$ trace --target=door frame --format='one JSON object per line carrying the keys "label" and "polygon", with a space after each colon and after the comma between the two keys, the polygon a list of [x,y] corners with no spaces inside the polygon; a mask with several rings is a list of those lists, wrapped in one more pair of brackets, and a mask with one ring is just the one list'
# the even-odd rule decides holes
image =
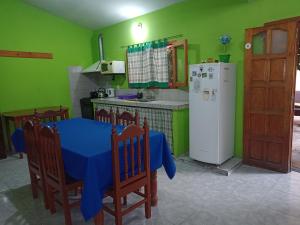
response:
{"label": "door frame", "polygon": [[[291,115],[290,113],[288,128],[291,135],[289,136],[288,157],[287,168],[281,169],[276,171],[285,172],[290,172],[291,170],[292,155],[293,125],[294,108],[293,107],[295,99],[296,71],[297,73],[296,64],[298,60],[297,54],[299,53],[299,39],[300,21],[300,17],[292,17],[294,18],[289,18],[265,23],[262,27],[259,27],[246,29],[246,33],[245,40],[249,40],[249,31],[253,29],[267,29],[268,27],[285,24],[296,23],[297,28],[295,41],[296,41],[295,45],[297,45],[294,52],[292,56],[295,60],[295,65],[292,72],[294,75],[291,81],[294,85],[292,85],[291,96],[292,100],[290,105],[291,109],[290,108]],[[247,159],[247,146],[248,142],[247,135],[249,131],[246,132],[247,115],[246,108],[247,108],[246,104],[247,104],[246,100],[248,91],[247,81],[247,74],[249,73],[247,64],[250,61],[247,58],[248,51],[246,49],[245,53],[244,64],[244,79],[245,77],[244,84],[244,116],[243,121],[244,125],[243,134],[243,163],[252,165]],[[271,169],[267,166],[261,166],[268,169]],[[259,166],[258,164],[254,166]]]}

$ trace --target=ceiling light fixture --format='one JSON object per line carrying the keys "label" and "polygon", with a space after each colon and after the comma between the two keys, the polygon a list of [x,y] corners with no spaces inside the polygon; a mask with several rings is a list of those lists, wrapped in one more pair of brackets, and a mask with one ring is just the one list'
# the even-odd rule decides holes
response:
{"label": "ceiling light fixture", "polygon": [[143,28],[143,24],[142,23],[138,23],[137,28],[137,29],[141,31]]}
{"label": "ceiling light fixture", "polygon": [[145,41],[146,38],[148,34],[148,31],[146,27],[140,22],[138,23],[133,23],[131,30],[133,38],[135,42],[141,42]]}

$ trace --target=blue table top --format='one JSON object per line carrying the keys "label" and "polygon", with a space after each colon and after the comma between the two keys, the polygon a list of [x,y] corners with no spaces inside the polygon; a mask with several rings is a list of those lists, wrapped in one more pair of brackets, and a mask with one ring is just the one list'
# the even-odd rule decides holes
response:
{"label": "blue table top", "polygon": [[[96,216],[99,211],[102,207],[102,200],[105,192],[112,184],[112,164],[111,141],[111,135],[112,125],[108,123],[102,123],[97,121],[78,118],[61,121],[55,123],[60,135],[63,159],[66,173],[76,179],[82,180],[84,184],[81,202],[81,210],[85,219],[88,220]],[[176,167],[169,148],[165,135],[160,132],[150,131],[150,163],[151,171],[155,171],[163,165],[168,176],[171,180],[175,175],[176,171]],[[24,151],[24,138],[22,129],[17,129],[12,136],[12,141],[18,153]],[[123,128],[119,126],[116,131],[121,132]]]}

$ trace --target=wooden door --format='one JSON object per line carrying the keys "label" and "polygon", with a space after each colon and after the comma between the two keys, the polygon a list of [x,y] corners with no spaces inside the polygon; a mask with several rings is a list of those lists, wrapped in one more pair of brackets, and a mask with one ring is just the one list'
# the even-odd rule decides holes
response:
{"label": "wooden door", "polygon": [[292,21],[283,23],[267,25],[263,27],[255,28],[246,30],[245,71],[244,121],[244,163],[281,172],[289,172],[291,167],[292,120],[293,116],[293,104],[296,72],[297,38],[297,22]]}

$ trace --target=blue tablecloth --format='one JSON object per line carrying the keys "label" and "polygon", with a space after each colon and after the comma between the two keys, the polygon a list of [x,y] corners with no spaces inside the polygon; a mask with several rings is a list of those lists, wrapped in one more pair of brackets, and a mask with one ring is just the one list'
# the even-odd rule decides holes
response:
{"label": "blue tablecloth", "polygon": [[[78,118],[56,122],[56,126],[60,135],[63,159],[66,173],[76,179],[83,180],[84,184],[81,202],[81,210],[85,219],[88,220],[96,216],[99,211],[102,207],[102,201],[104,193],[112,184],[112,164],[111,141],[111,133],[112,125],[107,123],[103,123],[96,121]],[[169,148],[165,135],[160,132],[150,131],[150,156],[151,171],[155,171],[163,165],[168,176],[171,180],[175,175],[176,167]],[[12,140],[17,152],[24,152],[24,138],[22,129],[17,129],[12,136]],[[119,132],[122,130],[122,127],[116,127]]]}

